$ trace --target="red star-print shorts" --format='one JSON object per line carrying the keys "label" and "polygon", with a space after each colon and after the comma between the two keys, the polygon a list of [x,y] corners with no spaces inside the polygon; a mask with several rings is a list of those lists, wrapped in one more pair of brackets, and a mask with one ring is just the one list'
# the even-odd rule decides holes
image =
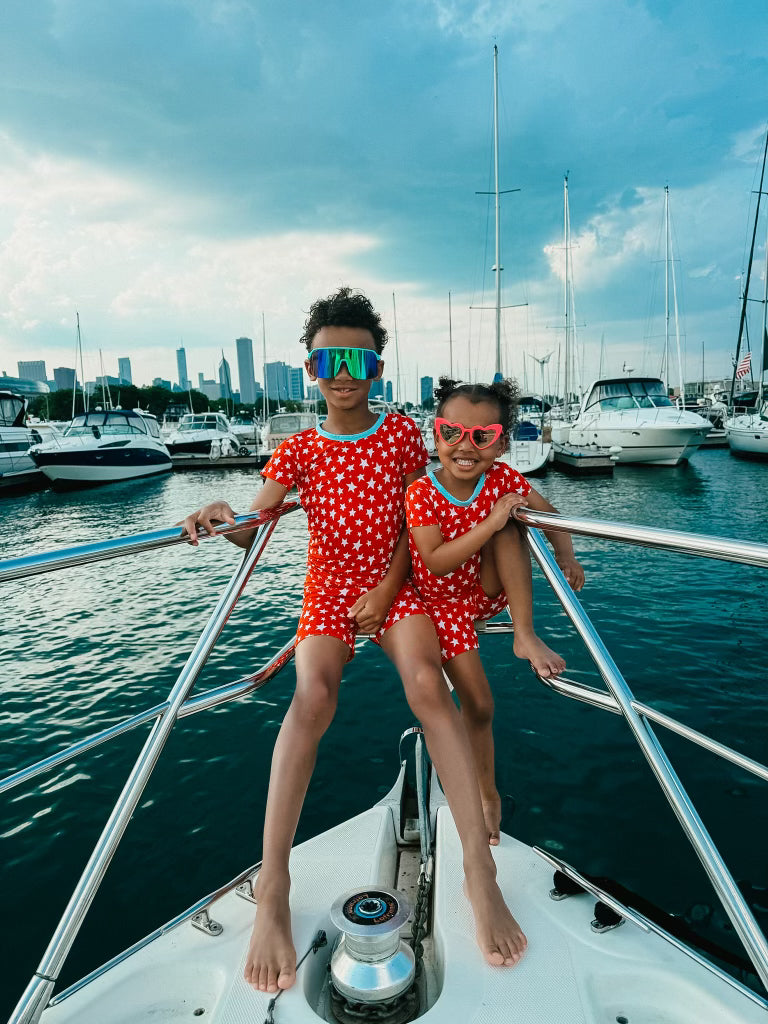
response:
{"label": "red star-print shorts", "polygon": [[490,619],[505,609],[507,605],[506,595],[503,590],[495,597],[489,598],[478,581],[469,594],[437,602],[424,602],[435,627],[440,644],[442,664],[445,664],[460,654],[478,649],[479,645],[474,621]]}
{"label": "red star-print shorts", "polygon": [[[348,611],[360,596],[368,592],[373,587],[350,586],[335,590],[323,589],[310,585],[308,580],[304,592],[304,600],[297,629],[296,644],[311,636],[333,636],[345,643],[350,648],[349,661],[353,658],[358,627],[354,619],[348,618]],[[429,615],[424,602],[412,584],[406,580],[398,593],[381,628],[371,639],[378,644],[383,636],[397,621],[412,615]]]}

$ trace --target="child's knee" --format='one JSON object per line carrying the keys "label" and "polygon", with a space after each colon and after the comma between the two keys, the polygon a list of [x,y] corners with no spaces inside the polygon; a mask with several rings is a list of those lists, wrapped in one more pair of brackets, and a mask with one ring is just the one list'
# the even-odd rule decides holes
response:
{"label": "child's knee", "polygon": [[338,683],[334,680],[330,680],[321,675],[315,675],[301,680],[297,685],[292,704],[292,710],[299,723],[308,730],[324,732],[330,724],[335,714],[338,696]]}
{"label": "child's knee", "polygon": [[460,703],[463,715],[468,725],[475,728],[481,728],[488,727],[493,721],[495,707],[492,695],[489,688],[488,691],[483,693],[462,696]]}
{"label": "child's knee", "polygon": [[419,720],[423,721],[453,705],[439,662],[430,660],[413,663],[407,676],[404,680],[406,696],[410,709]]}

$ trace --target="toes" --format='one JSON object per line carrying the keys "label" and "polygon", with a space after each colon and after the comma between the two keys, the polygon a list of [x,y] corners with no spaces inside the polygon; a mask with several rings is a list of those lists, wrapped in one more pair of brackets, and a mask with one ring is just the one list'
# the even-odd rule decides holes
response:
{"label": "toes", "polygon": [[270,993],[275,993],[278,989],[277,983],[278,971],[274,966],[269,966],[267,973],[267,991]]}
{"label": "toes", "polygon": [[504,963],[504,957],[498,949],[490,949],[485,951],[485,956],[488,963],[493,966],[502,966]]}
{"label": "toes", "polygon": [[267,985],[268,969],[263,965],[259,968],[256,986],[260,992],[266,991]]}
{"label": "toes", "polygon": [[490,832],[489,837],[489,846],[500,846],[500,832],[497,830]]}
{"label": "toes", "polygon": [[283,965],[280,970],[277,980],[277,986],[281,989],[289,989],[294,983],[296,975],[295,968],[290,965]]}

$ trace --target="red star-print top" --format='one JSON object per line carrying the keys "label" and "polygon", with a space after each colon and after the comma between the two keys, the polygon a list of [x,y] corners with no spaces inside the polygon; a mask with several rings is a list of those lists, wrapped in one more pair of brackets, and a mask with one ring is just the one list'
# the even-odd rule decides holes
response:
{"label": "red star-print top", "polygon": [[332,590],[357,585],[371,588],[380,582],[388,570],[394,548],[404,525],[404,478],[428,464],[429,458],[420,432],[413,420],[401,414],[382,413],[370,429],[358,435],[332,435],[323,430],[322,426],[297,433],[280,444],[262,471],[263,475],[289,488],[296,486],[308,520],[309,538],[307,583]]}
{"label": "red star-print top", "polygon": [[514,492],[526,497],[531,489],[526,479],[506,463],[496,461],[478,482],[474,492],[467,501],[461,501],[451,495],[444,489],[433,471],[412,483],[406,492],[406,511],[412,567],[412,576],[421,595],[426,601],[437,601],[456,598],[471,591],[479,581],[480,555],[479,551],[456,569],[441,577],[434,575],[425,565],[414,542],[411,530],[417,527],[439,525],[444,542],[463,535],[486,518],[499,498],[505,493]]}

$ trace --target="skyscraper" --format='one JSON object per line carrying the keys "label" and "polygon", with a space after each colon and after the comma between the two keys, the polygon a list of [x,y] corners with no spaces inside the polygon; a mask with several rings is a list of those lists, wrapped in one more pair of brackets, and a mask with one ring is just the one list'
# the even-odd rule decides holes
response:
{"label": "skyscraper", "polygon": [[74,368],[60,367],[53,370],[54,379],[57,390],[74,390],[76,373]]}
{"label": "skyscraper", "polygon": [[420,380],[420,402],[422,405],[425,401],[433,398],[434,384],[433,376],[423,376]]}
{"label": "skyscraper", "polygon": [[178,379],[180,388],[185,391],[189,389],[190,383],[187,373],[186,354],[183,346],[176,350],[177,365]]}
{"label": "skyscraper", "polygon": [[382,379],[372,381],[371,388],[369,394],[369,398],[384,398],[384,383]]}
{"label": "skyscraper", "polygon": [[17,364],[19,378],[37,381],[47,383],[47,377],[45,364],[45,360],[36,360],[34,361],[18,361]]}
{"label": "skyscraper", "polygon": [[247,337],[236,338],[237,361],[241,400],[243,404],[254,404],[256,396],[256,391],[252,339]]}
{"label": "skyscraper", "polygon": [[281,401],[285,400],[289,397],[290,389],[290,368],[282,360],[265,364],[265,374],[269,399]]}
{"label": "skyscraper", "polygon": [[233,393],[232,382],[230,366],[227,360],[222,356],[218,370],[218,376],[220,392],[220,397],[228,401],[232,401]]}
{"label": "skyscraper", "polygon": [[385,389],[386,397],[386,401],[390,403],[393,401],[393,387],[391,381],[386,381]]}
{"label": "skyscraper", "polygon": [[289,396],[292,400],[299,401],[304,401],[304,371],[303,367],[289,367],[290,374],[289,383]]}
{"label": "skyscraper", "polygon": [[120,357],[118,360],[118,377],[121,383],[132,385],[132,377],[131,366],[129,357]]}

